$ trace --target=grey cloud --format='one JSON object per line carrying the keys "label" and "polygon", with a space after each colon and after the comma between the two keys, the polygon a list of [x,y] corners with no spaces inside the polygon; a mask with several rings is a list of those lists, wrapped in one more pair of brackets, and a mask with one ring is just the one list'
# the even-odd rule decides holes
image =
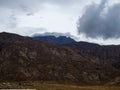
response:
{"label": "grey cloud", "polygon": [[[24,29],[17,29],[22,26],[18,25],[20,24],[20,20],[21,22],[23,18],[24,20],[24,17],[29,16],[36,15],[37,11],[42,10],[43,13],[48,11],[49,5],[51,6],[49,7],[53,6],[53,8],[57,8],[56,11],[59,8],[63,10],[63,16],[65,11],[65,13],[69,11],[71,12],[70,13],[70,14],[74,13],[70,11],[73,11],[75,10],[71,9],[73,4],[78,4],[80,3],[79,7],[80,6],[82,2],[83,2],[83,0],[5,0],[0,0],[0,13],[1,11],[0,18],[0,30],[6,30],[10,29],[10,31],[13,31],[17,33],[17,32],[22,33],[22,32],[27,33],[27,32],[29,33],[30,31],[33,32],[33,30],[28,30],[28,29],[24,31]],[[77,8],[79,10],[77,6],[78,5],[75,5]],[[66,10],[65,7],[68,7]],[[88,0],[84,0],[85,1],[89,1]],[[42,19],[42,17],[39,18]],[[25,21],[24,23],[26,23]],[[32,29],[34,29],[33,27]],[[53,11],[54,13],[54,10]],[[37,30],[38,32],[38,29]]]}
{"label": "grey cloud", "polygon": [[21,28],[17,28],[13,31],[20,30],[16,32],[19,34],[24,35],[29,35],[30,36],[34,34],[35,32],[38,33],[47,31],[47,29],[45,28],[41,28],[43,27],[39,28],[28,27],[25,27]]}
{"label": "grey cloud", "polygon": [[[85,5],[85,2],[88,2],[88,0],[86,0],[82,1],[84,0],[0,0],[0,8],[3,8],[5,10],[6,9],[13,10],[15,12],[21,13],[21,12],[26,14],[26,15],[30,13],[35,13],[40,10],[43,10],[43,8],[46,8],[46,5],[53,5],[54,7],[54,5],[63,9],[64,11],[65,7],[68,7],[69,9],[73,6],[75,5],[75,6],[79,5],[79,6],[84,3]],[[89,0],[90,1],[91,1],[93,0]]]}
{"label": "grey cloud", "polygon": [[43,33],[40,33],[42,34],[38,33],[33,34],[35,35],[48,36],[53,36],[57,37],[62,36],[73,37],[75,36],[73,36],[69,33],[64,33],[52,32],[47,32]]}
{"label": "grey cloud", "polygon": [[[39,28],[30,27],[18,27],[14,28],[6,28],[5,32],[7,29],[7,32],[14,33],[26,36],[30,36],[36,33],[46,32],[48,30],[45,28],[40,27],[42,28],[39,27]],[[0,29],[0,32],[4,32],[5,31]]]}
{"label": "grey cloud", "polygon": [[0,18],[0,27],[3,28],[15,28],[17,25],[17,19],[15,15],[11,12],[12,13],[3,12],[5,13],[1,13]]}
{"label": "grey cloud", "polygon": [[[74,0],[0,0],[0,7],[11,8],[17,9],[13,7],[17,7],[17,8],[21,6],[28,7],[30,8],[30,6],[33,8],[37,7],[35,6],[37,5],[41,5],[45,3],[54,3],[58,4],[56,3],[61,4],[67,4],[65,3],[69,4],[75,2]],[[78,1],[80,0],[76,0]]]}
{"label": "grey cloud", "polygon": [[69,5],[82,2],[82,0],[45,0],[46,2],[51,3],[60,4],[65,5]]}
{"label": "grey cloud", "polygon": [[87,7],[85,13],[81,16],[83,17],[80,17],[78,22],[77,25],[79,26],[77,26],[79,34],[83,34],[87,37],[94,38],[102,37],[104,39],[115,38],[119,38],[120,36],[120,10],[119,12],[120,8],[120,4],[114,4],[114,5],[109,7],[106,13],[104,14],[106,3],[107,5],[107,1],[106,0],[102,0],[100,4],[98,5],[99,4],[94,4],[90,5]]}
{"label": "grey cloud", "polygon": [[22,13],[20,12],[27,13],[32,13],[38,11],[40,8],[41,10],[42,5],[44,0],[0,0],[0,8],[3,8],[4,10],[8,9],[9,10],[13,10],[15,12]]}
{"label": "grey cloud", "polygon": [[17,26],[17,19],[15,15],[13,14],[9,16],[8,19],[8,24],[7,22],[8,26],[6,27],[11,28],[16,28]]}
{"label": "grey cloud", "polygon": [[[0,0],[0,7],[8,8],[17,9],[23,8],[22,9],[24,8],[25,10],[27,8],[34,9],[34,8],[42,6],[42,5],[47,3],[52,4],[63,5],[67,6],[73,4],[77,3],[76,4],[83,2],[83,0]],[[88,0],[84,0],[84,2],[86,1]]]}

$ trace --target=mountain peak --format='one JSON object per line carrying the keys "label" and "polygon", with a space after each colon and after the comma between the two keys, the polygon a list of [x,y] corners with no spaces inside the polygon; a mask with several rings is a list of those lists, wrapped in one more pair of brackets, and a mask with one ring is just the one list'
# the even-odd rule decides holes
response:
{"label": "mountain peak", "polygon": [[65,44],[75,42],[75,40],[70,37],[64,36],[62,36],[56,37],[52,35],[46,36],[37,35],[39,36],[33,36],[33,38],[37,40],[44,41],[55,44]]}
{"label": "mountain peak", "polygon": [[[0,35],[0,41],[3,42],[13,42],[26,40],[28,37],[18,35],[18,34],[11,33],[5,32],[1,32]],[[31,38],[27,39],[30,40],[30,39]]]}

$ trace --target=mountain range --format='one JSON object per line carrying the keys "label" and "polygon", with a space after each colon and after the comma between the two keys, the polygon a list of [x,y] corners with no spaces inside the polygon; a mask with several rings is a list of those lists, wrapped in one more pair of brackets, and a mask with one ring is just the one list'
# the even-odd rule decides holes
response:
{"label": "mountain range", "polygon": [[[115,61],[116,62],[120,60],[115,59],[117,56],[118,53],[114,52],[113,48],[109,48],[109,46],[100,46],[96,44],[92,44],[83,42],[76,42],[70,38],[62,39],[62,43],[58,41],[54,43],[52,39],[50,39],[48,43],[45,39],[39,40],[35,38],[22,36],[15,34],[3,32],[4,33],[0,33],[0,82],[4,81],[16,81],[34,81],[49,82],[60,83],[64,84],[64,83],[68,84],[87,85],[99,85],[112,84],[119,85],[120,83],[120,76],[119,63],[117,67],[114,62]],[[111,50],[110,51],[111,55],[114,55],[108,58],[106,54],[100,52],[103,51],[98,47],[104,47]],[[70,42],[67,42],[63,43],[65,39],[66,42],[70,40]],[[115,57],[115,58],[109,59],[111,57]],[[112,54],[112,53],[116,53],[117,54]],[[57,40],[59,39],[58,37]]]}
{"label": "mountain range", "polygon": [[51,43],[56,44],[65,44],[75,42],[75,40],[69,37],[63,36],[56,37],[54,36],[49,35],[51,36],[43,36],[37,35],[32,37],[32,38],[36,39],[34,40],[39,40]]}
{"label": "mountain range", "polygon": [[[64,36],[64,37],[60,36],[60,37],[57,38],[53,36],[36,36],[38,37],[36,38],[33,37],[34,39],[43,41],[48,42],[54,43],[55,44],[59,44],[57,45],[61,44],[63,46],[68,46],[68,47],[76,49],[87,55],[103,60],[108,62],[112,64],[112,66],[113,66],[118,69],[120,69],[120,45],[101,45],[93,43],[84,42],[82,41],[78,42],[73,39],[69,37],[69,38]],[[51,39],[50,39],[50,37],[53,37],[54,39],[55,40]],[[62,43],[61,41],[61,37],[62,37]],[[45,40],[48,39],[49,37],[49,40]],[[70,42],[65,42],[68,41]],[[56,43],[57,42],[59,43]]]}

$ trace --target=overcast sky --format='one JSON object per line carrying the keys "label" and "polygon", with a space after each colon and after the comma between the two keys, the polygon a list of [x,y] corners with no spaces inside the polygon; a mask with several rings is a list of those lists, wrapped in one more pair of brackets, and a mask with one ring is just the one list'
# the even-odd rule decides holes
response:
{"label": "overcast sky", "polygon": [[1,33],[3,31],[15,33],[23,35],[27,35],[29,36],[38,33],[50,32],[65,33],[65,35],[69,35],[69,34],[73,35],[77,37],[77,40],[87,41],[96,42],[102,44],[120,44],[120,4],[120,0],[70,0],[0,0],[0,29]]}

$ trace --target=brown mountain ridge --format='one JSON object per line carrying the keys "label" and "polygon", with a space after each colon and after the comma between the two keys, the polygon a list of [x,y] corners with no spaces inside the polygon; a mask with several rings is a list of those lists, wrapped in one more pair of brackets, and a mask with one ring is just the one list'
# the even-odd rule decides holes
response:
{"label": "brown mountain ridge", "polygon": [[82,53],[82,52],[71,48],[66,46],[60,46],[40,41],[35,40],[29,37],[20,36],[20,35],[3,32],[4,33],[0,33],[0,80],[1,82],[6,81],[40,81],[45,82],[47,81],[59,83],[69,83],[67,84],[73,83],[81,85],[101,85],[106,84],[110,82],[120,76],[120,71],[115,68],[110,64],[96,58],[94,58]]}

